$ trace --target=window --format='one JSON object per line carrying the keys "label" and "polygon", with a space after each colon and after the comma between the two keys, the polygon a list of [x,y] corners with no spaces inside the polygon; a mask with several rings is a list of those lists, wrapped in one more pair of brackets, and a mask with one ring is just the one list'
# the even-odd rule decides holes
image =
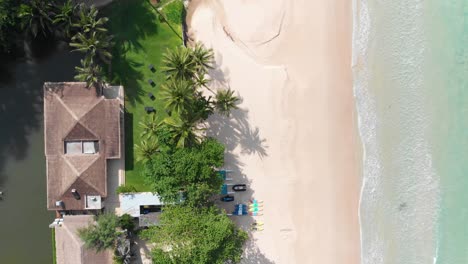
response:
{"label": "window", "polygon": [[65,154],[95,154],[99,152],[99,142],[97,141],[66,141],[65,140],[64,149]]}

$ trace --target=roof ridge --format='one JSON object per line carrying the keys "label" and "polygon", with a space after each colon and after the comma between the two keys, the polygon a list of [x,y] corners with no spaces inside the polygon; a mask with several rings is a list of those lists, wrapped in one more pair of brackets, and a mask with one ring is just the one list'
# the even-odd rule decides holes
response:
{"label": "roof ridge", "polygon": [[[68,190],[71,186],[77,182],[77,180],[81,180],[90,186],[95,190],[99,192],[100,188],[97,187],[89,181],[87,180],[83,177],[81,177],[83,174],[85,172],[101,158],[101,155],[97,155],[89,164],[89,165],[81,170],[81,172],[80,172],[72,165],[68,159],[69,158],[62,157],[70,168],[76,173],[76,178],[75,180],[71,182],[71,184],[67,186],[66,190]],[[62,196],[65,194],[63,193],[60,195]],[[104,187],[107,188],[107,186]]]}
{"label": "roof ridge", "polygon": [[70,114],[77,122],[79,119],[76,115],[65,103],[55,92],[54,94],[53,94],[56,98],[62,105]]}
{"label": "roof ridge", "polygon": [[69,135],[78,124],[80,124],[82,126],[97,139],[99,139],[99,137],[88,127],[81,121],[81,119],[77,120],[76,121],[71,127],[65,135],[64,139],[68,137]]}
{"label": "roof ridge", "polygon": [[78,120],[80,120],[90,112],[98,105],[106,99],[102,96],[95,102],[95,104],[93,105],[85,112],[84,113]]}
{"label": "roof ridge", "polygon": [[82,122],[82,119],[94,110],[100,103],[104,101],[104,97],[101,97],[88,111],[79,118],[78,122],[89,131],[97,138],[99,138],[94,131],[84,124],[84,122]]}
{"label": "roof ridge", "polygon": [[[82,174],[81,174],[77,177],[83,180],[86,183],[92,187],[97,191],[101,190],[98,188],[93,184],[89,181],[81,177]],[[84,169],[82,173],[86,172],[90,167],[96,163],[96,161],[100,159],[101,157],[101,155],[97,155],[99,156],[92,162],[90,164],[86,169]],[[105,191],[106,192],[105,194],[107,197],[107,172],[106,168],[104,174],[106,181],[104,185]]]}
{"label": "roof ridge", "polygon": [[[81,241],[77,239],[74,233],[74,232],[71,231],[66,224],[66,222],[64,222],[65,224],[65,228],[66,226],[65,230],[70,234],[70,236],[75,243],[81,247],[84,245],[84,242]],[[62,225],[63,226],[59,228],[61,228],[64,226]]]}
{"label": "roof ridge", "polygon": [[[79,173],[75,167],[71,164],[67,158],[64,157],[66,156],[60,156],[58,157],[62,158],[65,162],[72,170],[75,174],[76,178],[68,185],[66,189],[62,188],[62,190],[68,190],[80,177],[79,178]],[[61,197],[66,193],[61,193],[60,196]]]}
{"label": "roof ridge", "polygon": [[[96,157],[89,162],[88,166],[84,167],[81,171],[78,171],[75,167],[78,177],[80,177],[82,173],[86,171],[86,170],[90,168],[89,167],[95,163],[97,159],[99,159],[101,154],[97,154],[99,155],[96,155]],[[94,156],[94,155],[84,154],[90,156]]]}

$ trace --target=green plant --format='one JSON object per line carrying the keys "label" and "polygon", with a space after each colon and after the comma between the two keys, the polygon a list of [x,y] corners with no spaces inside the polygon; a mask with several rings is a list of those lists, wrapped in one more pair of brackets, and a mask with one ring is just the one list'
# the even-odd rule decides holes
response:
{"label": "green plant", "polygon": [[150,115],[150,116],[143,121],[139,122],[139,124],[142,130],[141,134],[142,138],[147,139],[154,138],[155,135],[157,131],[159,125],[157,119],[157,115],[153,114]]}
{"label": "green plant", "polygon": [[178,25],[182,24],[183,22],[185,9],[183,4],[181,0],[173,0],[173,1],[169,3],[163,7],[163,11],[168,22]]}
{"label": "green plant", "polygon": [[71,29],[74,22],[75,16],[75,11],[77,6],[73,4],[71,0],[66,0],[68,1],[64,1],[61,5],[56,5],[52,21],[54,25],[58,26],[61,30],[64,36],[69,37],[71,33]]}
{"label": "green plant", "polygon": [[107,32],[107,28],[105,26],[109,19],[106,17],[102,17],[98,18],[98,9],[94,6],[89,7],[85,4],[81,3],[79,7],[78,21],[72,25],[79,29],[85,34],[96,32],[104,33]]}
{"label": "green plant", "polygon": [[53,228],[51,229],[52,239],[52,252],[53,264],[56,264],[57,260],[56,262],[56,249],[55,232],[55,228]]}
{"label": "green plant", "polygon": [[93,63],[92,58],[89,57],[85,57],[87,58],[81,60],[81,67],[76,65],[75,69],[76,73],[77,73],[74,78],[78,81],[86,82],[88,88],[94,85],[95,87],[100,88],[104,82],[104,77],[102,69],[100,66]]}
{"label": "green plant", "polygon": [[209,138],[201,142],[199,145],[188,148],[174,148],[174,145],[165,148],[161,141],[162,151],[152,157],[150,161],[146,163],[144,173],[148,182],[152,184],[153,191],[159,195],[166,202],[177,202],[180,198],[180,191],[184,190],[186,197],[186,203],[195,206],[202,206],[208,204],[211,197],[220,191],[222,182],[214,168],[221,167],[224,161],[224,146],[215,139]]}
{"label": "green plant", "polygon": [[237,105],[239,101],[238,97],[234,95],[234,91],[229,89],[225,90],[218,90],[215,97],[215,107],[218,112],[224,115],[229,116],[231,110],[239,108],[237,106]]}
{"label": "green plant", "polygon": [[167,126],[172,134],[172,136],[177,147],[183,148],[186,147],[191,147],[196,145],[200,142],[201,138],[201,133],[204,129],[199,127],[199,119],[195,117],[193,118],[185,118],[183,119],[179,116],[172,116],[166,117],[163,121],[163,125]]}
{"label": "green plant", "polygon": [[153,155],[158,152],[158,145],[156,141],[149,139],[151,140],[142,140],[139,145],[135,146],[135,149],[137,153],[137,161],[145,161],[150,160]]}
{"label": "green plant", "polygon": [[136,188],[134,186],[130,185],[121,185],[119,186],[118,186],[116,190],[116,194],[127,193],[137,192]]}
{"label": "green plant", "polygon": [[200,208],[196,208],[184,206],[167,206],[161,215],[159,226],[150,228],[142,231],[141,237],[150,241],[155,245],[151,251],[154,263],[202,264],[209,263],[217,264],[232,263],[237,263],[240,261],[244,243],[247,239],[247,234],[236,226],[225,214],[219,211],[216,207]]}
{"label": "green plant", "polygon": [[18,16],[21,20],[23,29],[31,32],[34,38],[37,36],[40,31],[44,36],[51,31],[51,26],[52,22],[51,15],[52,4],[50,2],[41,0],[32,0],[27,3],[19,5]]}
{"label": "green plant", "polygon": [[213,69],[214,59],[214,53],[212,49],[206,49],[201,43],[197,42],[192,50],[192,54],[193,58],[196,63],[196,68],[198,75],[204,75],[208,73],[208,70]]}
{"label": "green plant", "polygon": [[103,33],[93,32],[88,34],[84,34],[80,32],[71,38],[70,46],[74,48],[73,51],[78,51],[84,53],[88,57],[89,57],[93,60],[97,58],[104,63],[109,64],[112,57],[112,55],[109,51],[112,45],[112,37],[107,35]]}
{"label": "green plant", "polygon": [[89,227],[83,228],[78,230],[78,234],[85,244],[85,247],[94,249],[98,252],[108,249],[113,247],[118,236],[118,233],[116,229],[118,226],[118,218],[113,214],[101,214],[96,217],[96,223],[90,223]]}
{"label": "green plant", "polygon": [[167,74],[167,79],[173,78],[177,80],[192,80],[196,73],[197,68],[196,62],[193,57],[190,50],[184,47],[178,47],[177,49],[171,50],[167,50],[163,57],[163,64],[162,71]]}
{"label": "green plant", "polygon": [[123,214],[119,219],[119,226],[123,229],[131,232],[134,230],[135,226],[134,220],[132,216],[128,214]]}
{"label": "green plant", "polygon": [[19,19],[17,19],[17,15],[19,6],[19,2],[12,0],[0,0],[0,52],[9,52],[11,48],[14,44],[16,39],[16,32],[19,26],[21,25]]}
{"label": "green plant", "polygon": [[185,111],[190,111],[193,104],[194,98],[194,91],[193,84],[189,81],[172,78],[162,85],[160,94],[161,98],[165,103],[165,107],[169,110],[174,112],[178,114],[184,114]]}

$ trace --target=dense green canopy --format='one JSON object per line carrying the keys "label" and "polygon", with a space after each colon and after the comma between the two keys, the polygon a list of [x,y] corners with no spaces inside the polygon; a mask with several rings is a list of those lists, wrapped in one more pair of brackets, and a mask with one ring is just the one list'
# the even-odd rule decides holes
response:
{"label": "dense green canopy", "polygon": [[212,264],[237,263],[240,261],[244,243],[247,238],[247,234],[236,226],[225,214],[221,212],[215,207],[211,207],[200,209],[183,206],[172,206],[165,209],[161,216],[160,226],[156,227],[152,227],[144,231],[141,236],[156,244],[152,251],[153,263],[164,264],[204,264],[208,263]]}
{"label": "dense green canopy", "polygon": [[103,214],[97,216],[96,224],[92,224],[85,228],[78,230],[78,234],[80,238],[84,241],[87,248],[92,248],[97,251],[101,251],[112,248],[114,245],[119,233],[116,229],[119,224],[119,220],[116,215],[112,214]]}
{"label": "dense green canopy", "polygon": [[222,181],[218,175],[214,168],[222,167],[224,159],[224,146],[216,140],[211,138],[204,139],[201,143],[193,147],[187,148],[175,148],[175,144],[170,131],[166,128],[161,128],[157,135],[159,147],[159,152],[153,155],[150,160],[146,163],[145,174],[148,181],[152,185],[153,191],[159,194],[163,200],[175,202],[179,199],[181,190],[186,193],[186,203],[196,206],[206,205],[213,194],[218,193],[222,185]]}

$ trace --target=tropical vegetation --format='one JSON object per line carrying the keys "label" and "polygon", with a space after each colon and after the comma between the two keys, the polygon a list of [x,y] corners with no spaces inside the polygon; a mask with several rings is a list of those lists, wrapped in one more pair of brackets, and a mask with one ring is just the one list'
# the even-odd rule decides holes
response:
{"label": "tropical vegetation", "polygon": [[[89,7],[85,4],[81,4],[76,7],[77,11],[76,18],[76,22],[71,25],[79,31],[71,38],[70,46],[74,49],[72,50],[84,53],[85,57],[81,62],[81,67],[76,67],[77,74],[75,77],[76,80],[86,82],[88,87],[92,85],[98,88],[104,87],[105,80],[105,76],[102,72],[102,65],[108,65],[113,57],[110,51],[113,45],[112,36],[108,34],[108,30],[105,26],[109,18],[105,17],[99,17],[97,8],[93,6]],[[66,22],[73,22],[72,18]]]}
{"label": "tropical vegetation", "polygon": [[179,264],[202,264],[211,263],[215,264],[236,263],[240,261],[244,242],[247,240],[247,234],[238,228],[228,217],[213,206],[205,208],[196,208],[185,206],[168,206],[162,213],[159,226],[152,227],[142,232],[141,236],[155,245],[151,252],[152,254],[153,263],[168,264],[178,263]]}
{"label": "tropical vegetation", "polygon": [[10,51],[13,42],[15,31],[19,23],[16,15],[18,7],[17,2],[13,0],[0,0],[0,52],[6,52]]}
{"label": "tropical vegetation", "polygon": [[21,20],[21,25],[22,29],[26,32],[30,32],[35,39],[39,33],[45,36],[53,31],[52,27],[53,19],[51,18],[53,5],[51,2],[42,0],[31,0],[30,2],[24,3],[19,6],[18,12],[18,16]]}
{"label": "tropical vegetation", "polygon": [[152,191],[159,194],[165,203],[177,202],[180,198],[180,192],[184,193],[186,198],[185,203],[194,207],[202,206],[207,204],[212,196],[221,190],[222,180],[214,169],[223,165],[224,161],[224,146],[216,140],[211,138],[204,139],[201,143],[189,148],[177,148],[175,142],[171,137],[171,133],[167,128],[163,127],[157,134],[159,141],[160,151],[149,160],[145,167],[145,174],[152,187]]}
{"label": "tropical vegetation", "polygon": [[[144,162],[138,160],[140,151],[138,147],[143,139],[148,140],[146,135],[142,138],[143,127],[140,123],[152,122],[150,118],[154,115],[155,125],[167,116],[163,102],[160,98],[159,92],[166,75],[161,71],[163,51],[167,49],[173,49],[183,44],[182,39],[178,36],[182,36],[182,28],[180,24],[171,24],[172,28],[176,30],[178,34],[174,33],[169,24],[159,19],[160,15],[152,6],[148,0],[120,0],[99,11],[102,15],[108,17],[110,21],[106,23],[109,34],[114,36],[113,40],[115,44],[111,50],[112,55],[111,66],[105,66],[105,73],[110,72],[108,82],[118,85],[123,85],[125,89],[125,134],[126,184],[132,185],[139,191],[151,191],[150,187],[146,182],[143,174]],[[144,111],[146,106],[153,106],[157,111],[149,115]],[[149,78],[156,81],[154,87],[148,84]],[[155,67],[153,72],[148,67],[151,63]],[[154,94],[156,98],[147,97],[148,93]],[[131,24],[127,21],[131,17]]]}
{"label": "tropical vegetation", "polygon": [[[239,261],[246,234],[234,225],[224,213],[212,206],[212,199],[220,190],[222,182],[215,169],[223,166],[224,147],[219,141],[205,136],[206,120],[214,113],[229,115],[230,111],[237,108],[239,99],[231,89],[211,89],[209,73],[214,64],[214,52],[198,43],[192,47],[183,47],[181,27],[185,14],[181,0],[163,1],[158,10],[152,6],[149,0],[118,0],[102,11],[71,0],[18,0],[0,0],[0,52],[8,52],[14,49],[17,43],[33,43],[47,39],[57,39],[68,42],[71,50],[82,55],[80,65],[76,65],[76,80],[83,81],[89,86],[103,87],[106,80],[126,87],[125,131],[126,143],[126,185],[119,187],[116,192],[154,191],[166,202],[173,205],[163,209],[160,226],[150,228],[143,233],[143,237],[156,244],[152,254],[154,263],[231,263]],[[87,247],[100,251],[113,248],[117,263],[129,263],[131,258],[131,236],[136,225],[130,215],[116,216],[112,214],[103,214],[96,217],[94,222],[77,232]],[[144,110],[145,105],[153,107],[157,110],[149,115]],[[148,79],[156,80],[155,86],[148,85]],[[148,64],[154,65],[155,71],[148,70]],[[133,23],[127,23],[130,16]],[[148,92],[157,96],[151,98]],[[163,55],[160,50],[167,50]]]}
{"label": "tropical vegetation", "polygon": [[91,223],[88,227],[84,228],[78,230],[78,234],[80,238],[84,241],[85,247],[89,248],[94,249],[99,252],[108,249],[113,248],[116,240],[119,234],[117,228],[119,224],[119,220],[117,216],[113,214],[101,214],[95,218],[96,223]]}
{"label": "tropical vegetation", "polygon": [[232,110],[237,108],[239,99],[231,89],[220,89],[213,91],[210,87],[209,71],[213,68],[214,62],[213,50],[205,49],[201,44],[197,44],[192,48],[180,47],[166,52],[163,57],[163,66],[161,70],[165,75],[158,96],[162,103],[164,116],[156,115],[140,123],[142,141],[137,148],[140,162],[144,164],[144,175],[153,192],[158,194],[167,206],[163,210],[159,225],[143,231],[142,237],[153,243],[154,247],[151,252],[154,263],[236,263],[240,261],[243,245],[247,238],[246,233],[237,227],[224,213],[213,206],[213,197],[221,191],[223,180],[215,169],[223,167],[225,146],[215,139],[206,137],[204,133],[207,118],[216,112],[228,116]]}

